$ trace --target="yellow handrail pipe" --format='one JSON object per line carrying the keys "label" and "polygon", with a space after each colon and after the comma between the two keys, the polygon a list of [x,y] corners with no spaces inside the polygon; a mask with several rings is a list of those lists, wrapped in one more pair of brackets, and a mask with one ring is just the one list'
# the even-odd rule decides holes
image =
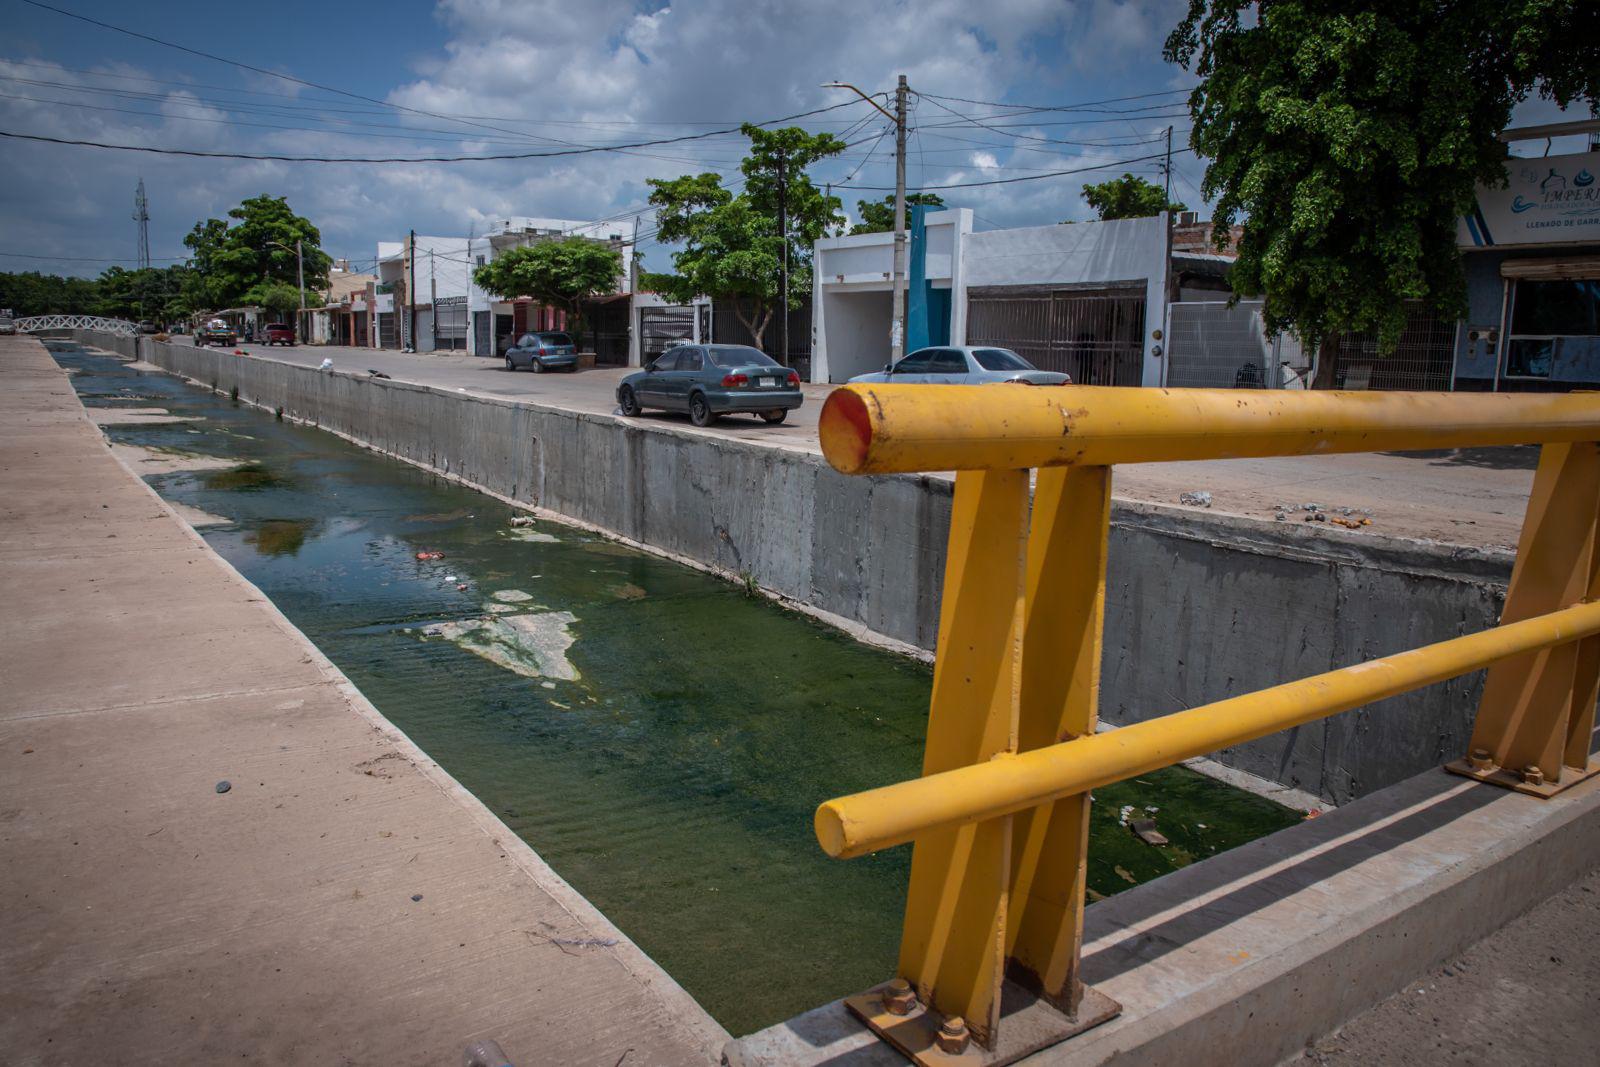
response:
{"label": "yellow handrail pipe", "polygon": [[1082,386],[1045,387],[876,384],[843,386],[830,394],[820,417],[819,434],[824,454],[835,470],[848,474],[1093,465],[1600,440],[1600,398],[1592,394],[1493,394],[1125,388]]}
{"label": "yellow handrail pipe", "polygon": [[930,830],[989,820],[1106,785],[1460,675],[1514,656],[1600,634],[1600,602],[1582,604],[1524,620],[1101,733],[823,802],[815,814],[815,830],[822,848],[834,858],[849,858],[907,842]]}

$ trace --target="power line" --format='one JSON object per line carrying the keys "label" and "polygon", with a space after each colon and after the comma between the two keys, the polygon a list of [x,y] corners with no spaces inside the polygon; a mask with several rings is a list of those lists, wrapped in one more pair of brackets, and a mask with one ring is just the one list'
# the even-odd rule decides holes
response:
{"label": "power line", "polygon": [[[122,145],[0,130],[0,136],[55,144],[165,155],[262,161],[357,164],[400,164],[478,162],[560,157],[616,151],[699,140],[718,135],[739,132],[739,126],[718,131],[615,145],[591,145],[535,152],[477,155],[414,157],[333,157],[221,152]],[[798,119],[848,106],[860,105],[861,100],[850,100],[842,103],[751,124],[765,126]]]}
{"label": "power line", "polygon": [[[1095,119],[1077,119],[1062,121],[1033,121],[1018,123],[1001,123],[991,124],[987,127],[996,130],[1011,129],[1024,129],[1041,127],[1098,125],[1112,123],[1125,123],[1130,120],[1126,114],[1120,116]],[[1140,114],[1135,117],[1147,120],[1161,120],[1191,117],[1187,111]],[[924,129],[941,129],[971,125],[969,121],[945,121],[925,125]],[[1005,118],[1022,117],[1018,114],[995,116],[980,116],[984,118]]]}
{"label": "power line", "polygon": [[[1008,133],[1002,128],[985,122],[957,111],[940,102],[938,98],[930,95],[926,97],[937,107],[976,126],[996,132],[1003,136],[1015,139],[1079,147],[1088,147],[1084,142],[1058,139],[1019,133]],[[1163,138],[1164,134],[1160,137],[1154,137],[1146,141],[1129,142],[1130,146],[1137,144],[1152,143]]]}
{"label": "power line", "polygon": [[[933,191],[997,185],[1037,180],[1126,166],[1164,158],[1165,152],[1147,156],[1070,169],[1047,172],[1034,175],[974,182],[921,186],[918,191]],[[876,191],[893,191],[893,187],[855,186],[857,190]]]}
{"label": "power line", "polygon": [[[6,257],[45,261],[110,263],[115,264],[137,262],[132,258],[78,257],[31,254],[0,251],[0,256]],[[150,262],[185,262],[189,257],[153,257]]]}
{"label": "power line", "polygon": [[1037,112],[1087,110],[1102,104],[1125,102],[1133,100],[1151,99],[1156,97],[1190,93],[1192,89],[1176,89],[1090,101],[1067,105],[1030,105],[978,100],[923,93],[932,99],[986,106],[999,107]]}

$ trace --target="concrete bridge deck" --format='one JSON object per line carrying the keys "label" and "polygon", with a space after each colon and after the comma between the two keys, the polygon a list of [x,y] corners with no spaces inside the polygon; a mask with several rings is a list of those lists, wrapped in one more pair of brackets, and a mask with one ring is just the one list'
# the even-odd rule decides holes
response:
{"label": "concrete bridge deck", "polygon": [[384,720],[304,637],[111,455],[58,367],[36,339],[0,340],[0,820],[0,1060],[10,1064],[256,1062],[338,1064],[455,1064],[470,1039],[496,1038],[517,1064],[713,1063],[727,1036],[674,982],[485,809]]}

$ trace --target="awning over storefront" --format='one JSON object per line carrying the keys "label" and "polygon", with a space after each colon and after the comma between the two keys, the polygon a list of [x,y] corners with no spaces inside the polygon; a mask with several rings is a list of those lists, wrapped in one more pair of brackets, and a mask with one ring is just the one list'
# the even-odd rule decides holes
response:
{"label": "awning over storefront", "polygon": [[1600,279],[1600,255],[1570,257],[1526,259],[1507,259],[1501,266],[1501,276],[1507,278],[1551,281]]}

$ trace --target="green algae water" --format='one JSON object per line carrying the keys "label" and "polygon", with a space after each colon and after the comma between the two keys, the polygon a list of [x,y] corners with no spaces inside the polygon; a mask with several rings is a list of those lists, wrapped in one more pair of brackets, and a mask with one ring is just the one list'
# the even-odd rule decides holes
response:
{"label": "green algae water", "polygon": [[[221,457],[231,466],[151,476],[161,496],[222,520],[199,529],[213,547],[261,590],[392,720],[657,961],[732,1033],[747,1033],[882,980],[893,973],[910,848],[845,862],[826,859],[812,835],[812,811],[827,798],[918,775],[932,673],[915,661],[872,648],[713,577],[557,523],[511,524],[521,513],[487,496],[163,375],[136,373],[120,360],[56,342],[52,347],[87,405],[165,408],[194,422],[106,427],[109,438],[171,458]],[[1093,811],[1089,880],[1091,896],[1107,895],[1294,822],[1297,813],[1177,767],[1097,792]],[[1125,823],[1153,817],[1169,845],[1146,846]]]}

